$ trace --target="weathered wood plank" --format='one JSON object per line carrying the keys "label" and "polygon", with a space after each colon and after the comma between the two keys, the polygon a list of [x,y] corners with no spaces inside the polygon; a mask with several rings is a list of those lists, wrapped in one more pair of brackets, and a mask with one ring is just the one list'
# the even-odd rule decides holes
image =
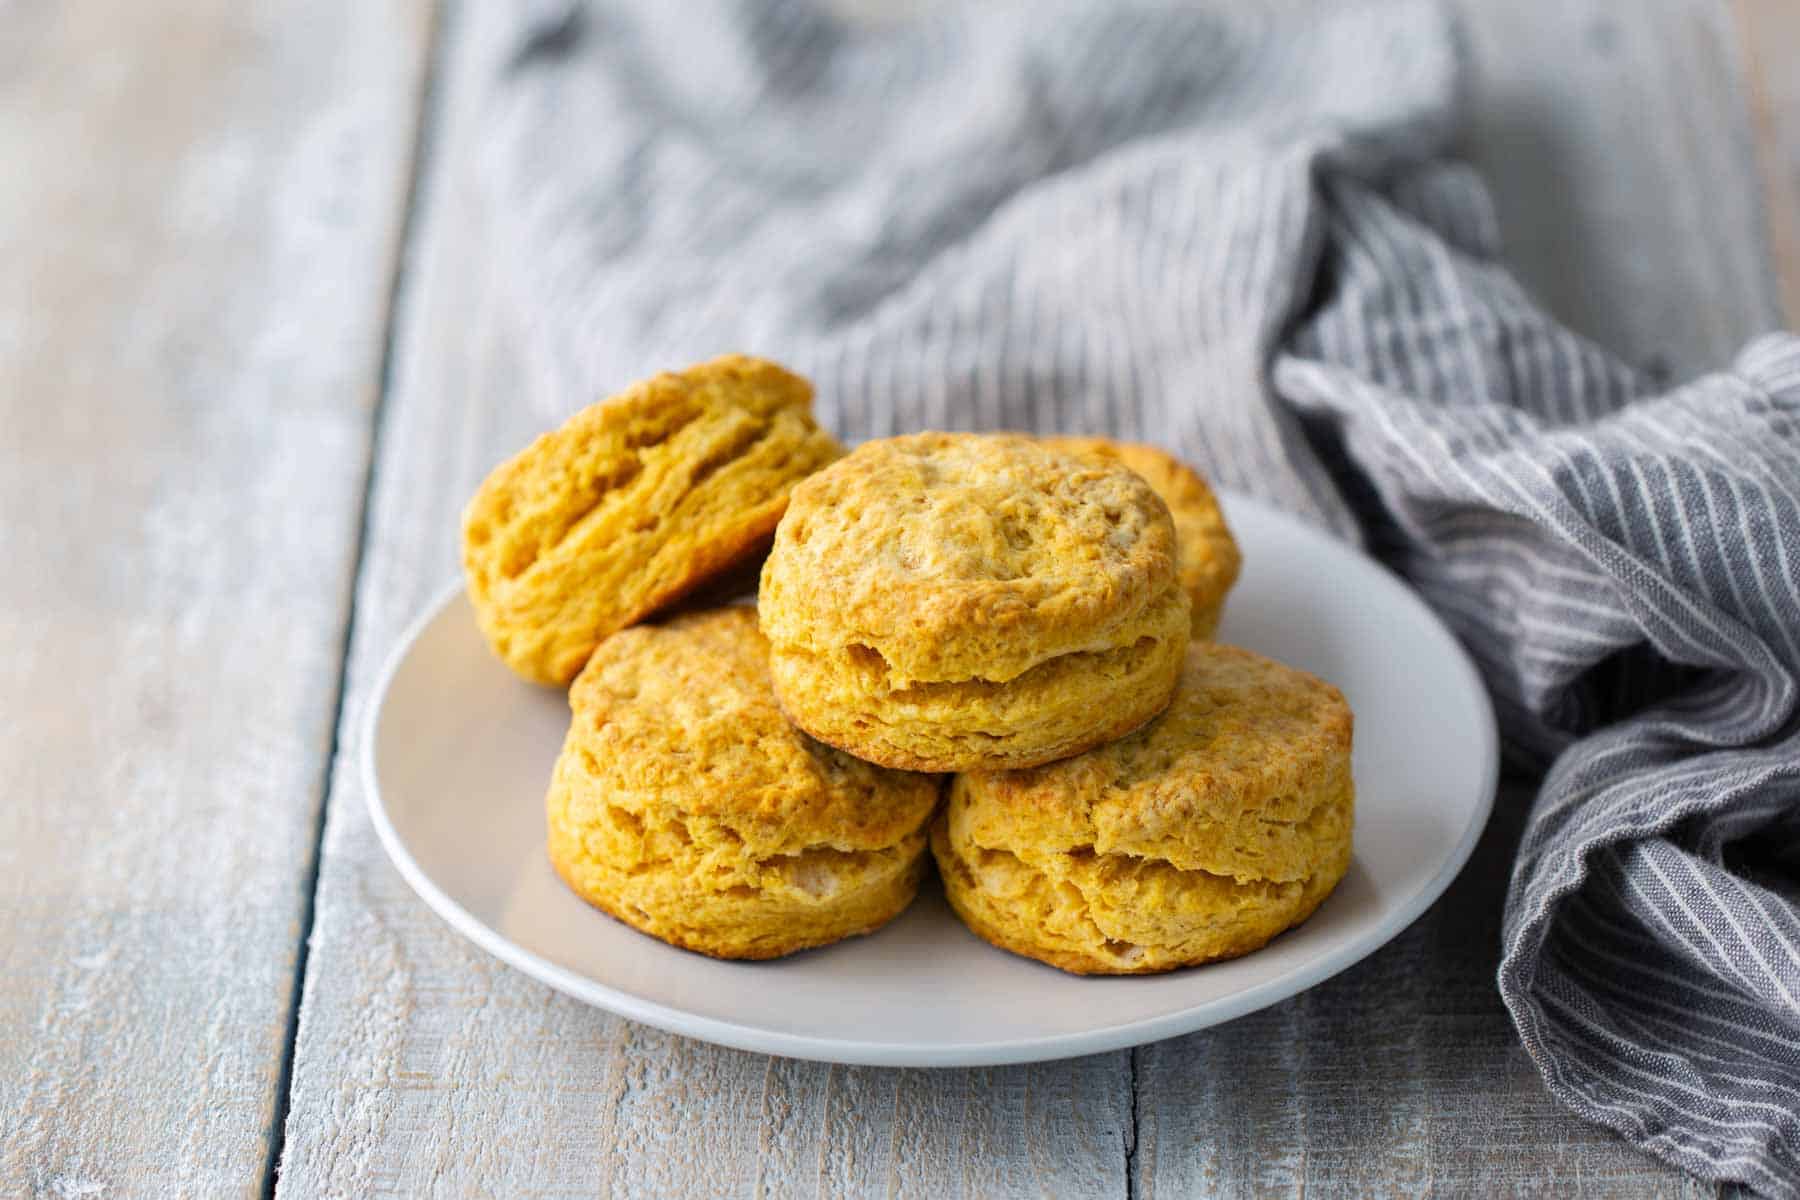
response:
{"label": "weathered wood plank", "polygon": [[1538,0],[1508,5],[1459,0],[1470,75],[1466,150],[1493,192],[1508,258],[1528,287],[1560,318],[1596,341],[1659,375],[1682,379],[1724,362],[1748,337],[1780,325],[1735,34],[1722,0]]}
{"label": "weathered wood plank", "polygon": [[467,155],[475,79],[487,53],[478,5],[452,17],[441,143],[425,186],[415,271],[406,282],[394,388],[386,404],[365,568],[358,592],[341,749],[333,780],[279,1189],[282,1196],[455,1194],[563,1196],[891,1194],[898,1197],[1122,1195],[1130,1103],[1127,1054],[991,1071],[908,1072],[795,1062],[711,1047],[610,1017],[553,993],[468,947],[408,891],[375,840],[355,767],[361,716],[380,664],[409,620],[456,572],[456,514],[487,468],[538,430],[497,296],[496,266],[482,248],[480,198],[469,186]]}
{"label": "weathered wood plank", "polygon": [[[1465,874],[1439,904],[1394,944],[1320,988],[1228,1026],[1138,1050],[1137,1196],[1447,1194],[1590,1196],[1712,1195],[1702,1186],[1555,1106],[1519,1045],[1495,990],[1500,908],[1529,793],[1514,787]],[[1510,259],[1528,287],[1570,324],[1653,371],[1681,378],[1725,362],[1745,339],[1778,323],[1759,216],[1744,97],[1725,11],[1710,0],[1657,0],[1649,5],[1583,0],[1494,5],[1461,2],[1471,75],[1466,151],[1491,184]]]}
{"label": "weathered wood plank", "polygon": [[423,2],[242,5],[222,0],[174,5],[28,4],[0,8],[0,595],[0,781],[0,1193],[71,1196],[256,1194],[265,1178],[330,742],[388,295],[414,131],[426,26]]}
{"label": "weathered wood plank", "polygon": [[1732,7],[1752,102],[1757,150],[1764,186],[1764,202],[1786,327],[1800,327],[1800,74],[1793,67],[1800,59],[1800,8],[1785,0],[1733,0]]}

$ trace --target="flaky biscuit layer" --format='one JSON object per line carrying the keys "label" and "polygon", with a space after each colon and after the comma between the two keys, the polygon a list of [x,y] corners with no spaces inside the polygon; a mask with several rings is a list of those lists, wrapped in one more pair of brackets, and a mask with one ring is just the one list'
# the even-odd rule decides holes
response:
{"label": "flaky biscuit layer", "polygon": [[810,384],[771,362],[734,355],[638,383],[617,396],[587,408],[491,472],[463,515],[463,559],[471,600],[489,645],[518,673],[537,682],[565,684],[578,672],[600,639],[641,619],[730,568],[766,544],[796,483],[843,452],[812,420]]}
{"label": "flaky biscuit layer", "polygon": [[949,770],[1027,766],[1074,753],[1136,727],[1167,704],[1190,628],[1189,599],[1176,581],[1174,529],[1166,507],[1142,478],[1118,464],[1062,455],[1020,436],[928,433],[866,444],[797,488],[762,575],[759,610],[772,645],[776,690],[789,717],[813,735],[872,761],[916,769]]}
{"label": "flaky biscuit layer", "polygon": [[938,801],[938,781],[930,776],[885,770],[810,739],[784,720],[773,698],[765,644],[747,607],[684,614],[664,624],[627,629],[602,643],[570,691],[572,721],[547,799],[550,856],[558,871],[583,898],[655,937],[717,957],[771,958],[872,930],[902,911],[917,890],[927,823]]}
{"label": "flaky biscuit layer", "polygon": [[1167,711],[1138,732],[1079,756],[1029,770],[958,775],[932,841],[950,901],[973,930],[999,946],[1079,973],[1148,973],[1243,954],[1309,916],[1341,878],[1350,862],[1354,799],[1351,765],[1352,717],[1340,693],[1316,678],[1236,648],[1196,642],[1189,647],[1180,685]]}

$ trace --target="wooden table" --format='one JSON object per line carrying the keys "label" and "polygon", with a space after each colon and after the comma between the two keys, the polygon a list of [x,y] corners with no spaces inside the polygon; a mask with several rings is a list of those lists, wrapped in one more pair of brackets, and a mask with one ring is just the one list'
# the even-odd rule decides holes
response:
{"label": "wooden table", "polygon": [[[483,59],[476,12],[419,0],[191,0],[163,6],[84,3],[0,6],[0,892],[0,1194],[45,1196],[766,1194],[1361,1195],[1378,1192],[1648,1196],[1708,1191],[1554,1106],[1515,1040],[1493,986],[1500,899],[1527,792],[1512,786],[1469,871],[1426,918],[1364,964],[1291,1001],[1209,1032],[1083,1060],[989,1070],[919,1071],[832,1067],[722,1050],[625,1022],[558,996],[466,945],[412,896],[376,845],[354,763],[375,672],[402,628],[453,574],[459,504],[496,457],[534,432],[497,287],[480,246],[482,197],[469,181],[472,87]],[[1610,347],[1675,378],[1722,361],[1750,334],[1780,324],[1778,261],[1794,262],[1800,176],[1796,19],[1780,0],[1545,0],[1493,6],[1468,1],[1472,155],[1493,182],[1516,268],[1559,315]]]}

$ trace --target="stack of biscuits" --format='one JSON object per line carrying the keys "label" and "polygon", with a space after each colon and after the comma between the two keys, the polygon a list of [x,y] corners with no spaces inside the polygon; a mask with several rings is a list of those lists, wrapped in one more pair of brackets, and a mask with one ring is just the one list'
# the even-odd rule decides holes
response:
{"label": "stack of biscuits", "polygon": [[[463,548],[470,597],[489,645],[522,677],[569,688],[571,722],[547,795],[549,859],[572,890],[618,919],[674,945],[721,958],[766,959],[874,931],[907,908],[932,857],[951,905],[969,929],[996,946],[1081,974],[1156,973],[1252,951],[1313,913],[1349,867],[1353,805],[1350,711],[1338,690],[1305,673],[1211,639],[1241,558],[1207,483],[1162,450],[1090,438],[928,432],[866,443],[848,454],[814,422],[807,381],[770,362],[734,355],[643,382],[584,411],[492,472],[465,512]],[[762,561],[756,605],[701,600]]]}

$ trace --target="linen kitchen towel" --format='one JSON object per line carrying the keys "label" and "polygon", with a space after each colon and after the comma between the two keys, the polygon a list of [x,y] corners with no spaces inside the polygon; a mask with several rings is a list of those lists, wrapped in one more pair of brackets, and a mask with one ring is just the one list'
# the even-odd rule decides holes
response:
{"label": "linen kitchen towel", "polygon": [[484,149],[475,169],[491,214],[491,245],[549,422],[624,380],[731,349],[773,355],[815,379],[821,420],[851,440],[928,427],[1096,431],[1163,443],[1212,474],[1365,544],[1408,577],[1479,659],[1514,762],[1544,773],[1509,891],[1498,985],[1526,1048],[1561,1102],[1698,1176],[1800,1195],[1800,340],[1765,336],[1722,371],[1669,391],[1555,324],[1500,268],[1494,220],[1481,182],[1446,155],[1457,122],[1455,32],[1429,3],[976,5],[856,18],[799,0],[581,3],[470,6],[465,19],[494,22]]}

